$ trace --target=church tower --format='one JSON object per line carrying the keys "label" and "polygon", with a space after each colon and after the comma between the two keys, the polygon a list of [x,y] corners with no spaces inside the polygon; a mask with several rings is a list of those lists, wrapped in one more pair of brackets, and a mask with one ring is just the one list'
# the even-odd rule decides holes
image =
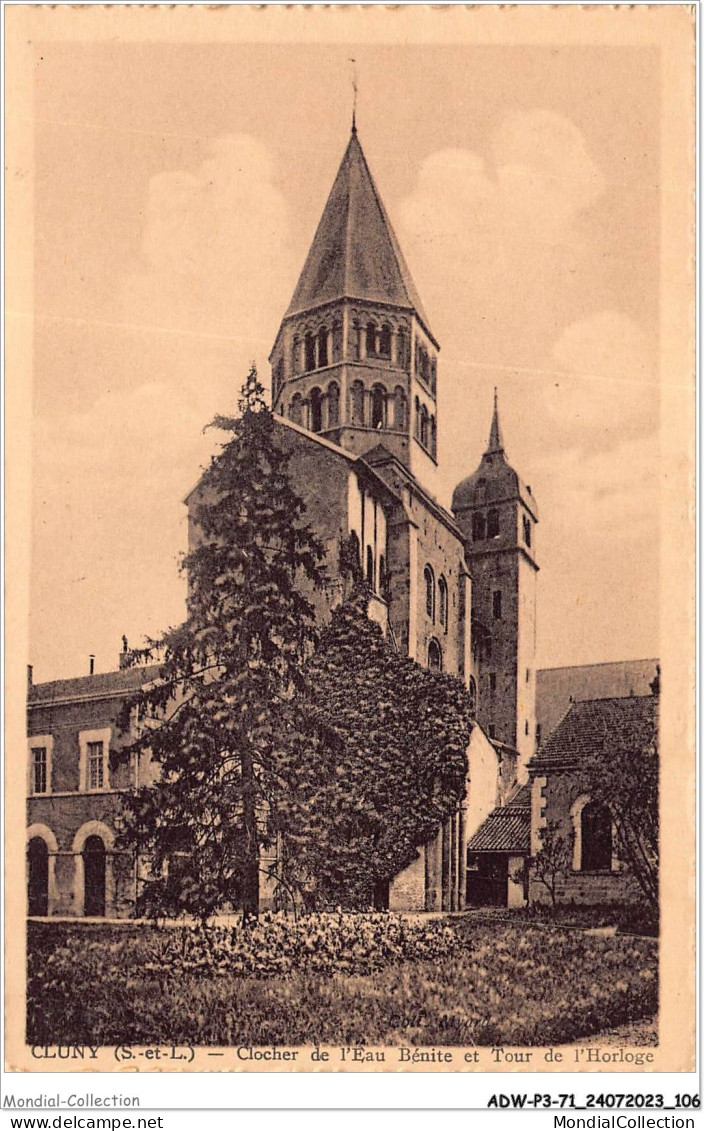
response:
{"label": "church tower", "polygon": [[525,767],[536,748],[535,685],[536,611],[536,584],[538,568],[535,552],[535,529],[539,512],[530,488],[525,486],[506,460],[495,389],[493,414],[488,445],[477,470],[455,488],[451,507],[465,540],[468,566],[472,577],[472,634],[478,673],[477,719],[489,736],[519,751],[518,778],[525,779]]}
{"label": "church tower", "polygon": [[270,355],[273,410],[359,455],[382,444],[410,470],[421,483],[432,489],[437,457],[437,355],[439,350],[396,237],[376,187],[354,127],[295,290]]}

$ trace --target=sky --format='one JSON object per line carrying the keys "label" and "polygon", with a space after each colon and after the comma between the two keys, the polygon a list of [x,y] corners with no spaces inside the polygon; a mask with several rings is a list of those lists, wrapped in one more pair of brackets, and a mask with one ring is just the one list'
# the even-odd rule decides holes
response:
{"label": "sky", "polygon": [[217,412],[230,412],[252,360],[269,383],[267,358],[348,140],[351,114],[351,55],[357,60],[359,138],[440,345],[438,439],[441,502],[449,506],[453,486],[476,468],[488,437],[493,389],[497,385],[507,456],[539,501],[538,667],[658,656],[659,529],[660,167],[658,55],[651,47],[361,45],[119,42],[51,42],[38,49],[34,91],[34,318],[30,655],[36,681],[87,673],[91,652],[98,671],[115,668],[123,632],[133,646],[183,619],[185,587],[178,563],[187,546],[184,499],[218,442],[204,427]]}

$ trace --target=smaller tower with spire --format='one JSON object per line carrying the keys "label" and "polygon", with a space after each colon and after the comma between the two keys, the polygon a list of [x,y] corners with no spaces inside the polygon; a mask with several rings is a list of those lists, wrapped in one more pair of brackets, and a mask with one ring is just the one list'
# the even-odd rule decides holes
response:
{"label": "smaller tower with spire", "polygon": [[506,459],[498,405],[498,392],[495,388],[493,412],[488,444],[477,470],[456,487],[451,507],[464,537],[468,563],[472,579],[472,637],[478,676],[477,718],[489,736],[519,751],[519,777],[525,777],[525,767],[536,746],[535,692],[536,598],[537,560],[535,550],[535,529],[539,512],[530,488],[524,484]]}

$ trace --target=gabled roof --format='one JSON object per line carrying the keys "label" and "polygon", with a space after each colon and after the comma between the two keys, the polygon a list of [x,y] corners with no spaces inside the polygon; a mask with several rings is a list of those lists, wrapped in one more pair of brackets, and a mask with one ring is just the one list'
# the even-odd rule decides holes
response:
{"label": "gabled roof", "polygon": [[618,757],[619,750],[638,750],[647,747],[657,735],[657,696],[650,695],[586,700],[574,703],[531,761],[531,768],[582,765],[604,752],[613,751],[614,757]]}
{"label": "gabled roof", "polygon": [[658,660],[654,658],[543,669],[536,671],[536,717],[545,741],[563,717],[572,702],[593,699],[628,697],[629,695],[648,696],[658,667]]}
{"label": "gabled roof", "polygon": [[530,786],[524,785],[517,788],[503,807],[498,807],[491,812],[469,840],[467,846],[469,852],[503,852],[526,856],[530,850]]}
{"label": "gabled roof", "polygon": [[369,169],[354,128],[285,317],[304,312],[311,308],[346,297],[413,309],[432,338],[428,321],[399,244]]}
{"label": "gabled roof", "polygon": [[56,703],[67,700],[111,698],[132,693],[157,678],[161,669],[159,664],[152,664],[131,667],[115,671],[47,682],[31,685],[28,690],[28,705],[31,707]]}

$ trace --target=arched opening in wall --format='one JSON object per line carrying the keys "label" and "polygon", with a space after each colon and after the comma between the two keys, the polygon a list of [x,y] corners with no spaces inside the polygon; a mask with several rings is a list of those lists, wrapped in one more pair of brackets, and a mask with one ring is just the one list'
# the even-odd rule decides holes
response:
{"label": "arched opening in wall", "polygon": [[83,851],[84,877],[84,916],[89,917],[104,917],[106,900],[106,855],[105,846],[100,836],[92,835],[87,838]]}
{"label": "arched opening in wall", "polygon": [[352,425],[364,426],[364,386],[361,380],[357,380],[352,383],[351,390],[351,407]]}
{"label": "arched opening in wall", "polygon": [[294,375],[301,373],[301,341],[299,336],[295,334],[292,344],[291,370]]}
{"label": "arched opening in wall", "polygon": [[273,394],[274,400],[276,399],[283,383],[284,371],[283,360],[279,359],[275,364],[273,372]]}
{"label": "arched opening in wall", "polygon": [[428,646],[428,666],[430,670],[437,671],[442,671],[443,662],[442,661],[442,651],[439,642],[432,638]]}
{"label": "arched opening in wall", "polygon": [[40,837],[32,837],[29,842],[27,850],[28,915],[33,916],[48,916],[49,867],[48,848],[44,840]]}
{"label": "arched opening in wall", "polygon": [[491,509],[487,515],[487,538],[493,538],[498,537],[500,533],[500,522],[498,509]]}
{"label": "arched opening in wall", "polygon": [[303,416],[303,403],[300,394],[296,393],[293,397],[289,409],[289,418],[295,423],[301,425]]}
{"label": "arched opening in wall", "polygon": [[362,354],[362,344],[363,330],[358,320],[356,320],[352,323],[351,332],[351,336],[350,347],[351,355],[354,360],[361,360]]}
{"label": "arched opening in wall", "polygon": [[377,332],[375,324],[373,322],[369,322],[366,327],[366,355],[369,357],[375,357],[377,354]]}
{"label": "arched opening in wall", "polygon": [[597,802],[588,802],[581,811],[581,871],[610,871],[612,863],[612,816],[607,806]]}
{"label": "arched opening in wall", "polygon": [[524,515],[522,520],[523,526],[523,539],[526,546],[530,548],[531,546],[531,523],[528,517]]}
{"label": "arched opening in wall", "polygon": [[470,715],[476,715],[477,705],[477,685],[474,677],[470,675],[468,690],[469,704]]}
{"label": "arched opening in wall", "polygon": [[421,406],[420,423],[420,442],[427,450],[429,446],[429,416],[428,411],[425,405]]}
{"label": "arched opening in wall", "polygon": [[391,327],[387,324],[383,324],[381,328],[379,337],[378,356],[384,359],[390,359],[391,355]]}
{"label": "arched opening in wall", "polygon": [[472,536],[474,541],[484,540],[485,536],[485,522],[484,515],[480,512],[475,512],[472,519]]}
{"label": "arched opening in wall", "polygon": [[372,414],[371,423],[373,428],[381,429],[386,427],[386,391],[385,387],[379,384],[374,384],[372,391],[372,396],[371,400],[372,410]]}
{"label": "arched opening in wall", "polygon": [[381,595],[387,600],[389,596],[389,578],[387,573],[385,556],[382,553],[379,557],[379,590]]}
{"label": "arched opening in wall", "polygon": [[318,337],[318,367],[322,367],[327,366],[329,362],[328,357],[328,332],[326,327],[322,327],[319,332]]}
{"label": "arched opening in wall", "polygon": [[429,448],[432,455],[435,459],[437,452],[437,443],[436,420],[434,415],[430,415],[429,440]]}
{"label": "arched opening in wall", "polygon": [[311,390],[310,397],[311,430],[316,433],[322,431],[322,394],[320,389],[316,387]]}
{"label": "arched opening in wall", "polygon": [[436,393],[437,385],[437,364],[434,358],[430,362],[430,387],[434,395]]}
{"label": "arched opening in wall", "polygon": [[400,386],[396,386],[394,393],[394,429],[402,431],[406,430],[407,404],[407,399],[404,389]]}
{"label": "arched opening in wall", "polygon": [[420,439],[420,404],[419,399],[416,395],[414,403],[415,410],[414,429],[414,433],[416,438]]}
{"label": "arched opening in wall", "polygon": [[333,324],[332,333],[332,361],[334,362],[342,360],[343,329],[340,321],[336,320]]}
{"label": "arched opening in wall", "polygon": [[431,565],[427,565],[424,569],[425,598],[426,612],[427,616],[434,622],[435,618],[435,580],[433,571]]}
{"label": "arched opening in wall", "polygon": [[406,329],[402,327],[398,330],[397,337],[397,365],[404,370],[408,370],[409,358],[409,338]]}
{"label": "arched opening in wall", "polygon": [[305,371],[307,372],[316,369],[315,346],[315,338],[311,333],[307,333],[304,341],[305,353]]}
{"label": "arched opening in wall", "polygon": [[366,552],[366,581],[370,588],[375,589],[374,580],[374,561],[372,549],[368,545]]}
{"label": "arched opening in wall", "polygon": [[438,581],[438,617],[439,623],[445,633],[448,632],[449,615],[448,608],[448,590],[447,583],[443,575]]}
{"label": "arched opening in wall", "polygon": [[337,382],[331,382],[327,389],[328,407],[328,427],[332,428],[339,424],[339,407],[340,391]]}

